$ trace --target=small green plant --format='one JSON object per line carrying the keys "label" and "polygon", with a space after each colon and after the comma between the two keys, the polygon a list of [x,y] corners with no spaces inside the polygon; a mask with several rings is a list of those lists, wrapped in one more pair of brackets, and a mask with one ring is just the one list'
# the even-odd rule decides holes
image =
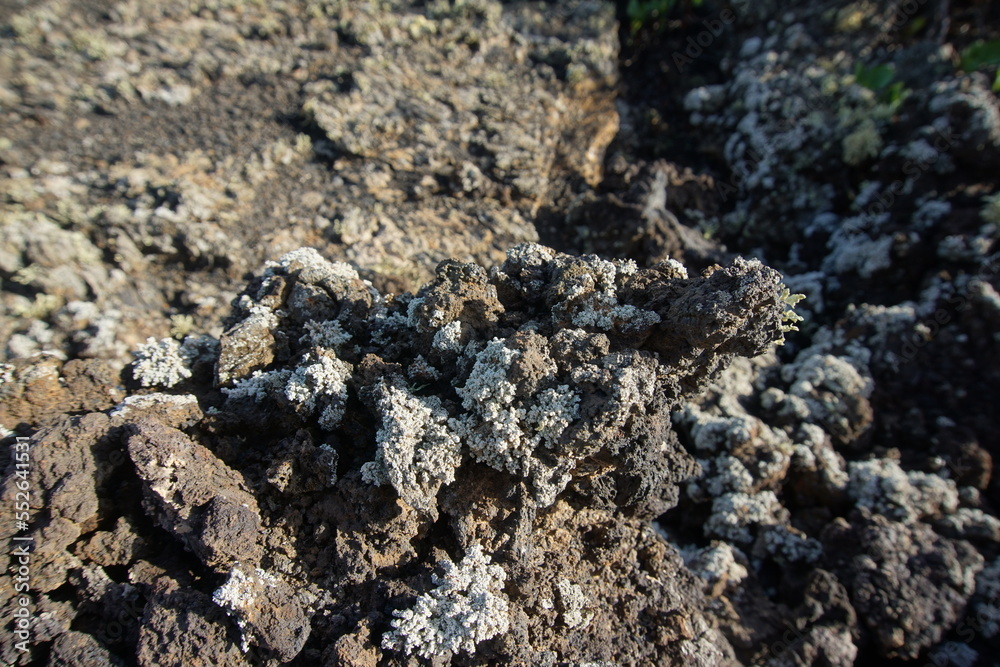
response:
{"label": "small green plant", "polygon": [[[682,0],[630,0],[626,8],[626,14],[630,22],[630,32],[634,35],[647,26],[653,25],[668,15]],[[703,0],[690,0],[690,4],[694,7],[702,6]],[[658,28],[662,29],[665,23],[658,23]]]}
{"label": "small green plant", "polygon": [[[782,314],[782,322],[781,329],[784,334],[793,331],[799,331],[797,323],[803,321],[804,318],[795,312],[794,308],[798,302],[806,298],[805,294],[792,294],[787,286],[783,286],[783,290],[779,298],[780,301],[788,306]],[[785,342],[784,337],[776,343],[782,346]]]}
{"label": "small green plant", "polygon": [[882,102],[887,103],[894,107],[900,103],[907,93],[903,82],[899,81],[893,82],[896,73],[894,66],[886,64],[867,67],[857,62],[854,72],[855,80],[857,84],[874,92]]}
{"label": "small green plant", "polygon": [[902,32],[903,35],[908,38],[914,38],[928,25],[928,21],[925,17],[917,16],[907,23]]}
{"label": "small green plant", "polygon": [[960,54],[960,68],[967,73],[991,67],[998,67],[992,89],[996,92],[1000,92],[1000,40],[994,40],[986,41],[980,40],[966,47]]}
{"label": "small green plant", "polygon": [[630,0],[626,8],[626,13],[630,22],[630,29],[632,34],[638,33],[643,27],[660,18],[666,16],[675,5],[677,0]]}
{"label": "small green plant", "polygon": [[192,315],[184,314],[175,314],[170,317],[171,324],[170,333],[176,339],[181,340],[193,330],[195,323]]}

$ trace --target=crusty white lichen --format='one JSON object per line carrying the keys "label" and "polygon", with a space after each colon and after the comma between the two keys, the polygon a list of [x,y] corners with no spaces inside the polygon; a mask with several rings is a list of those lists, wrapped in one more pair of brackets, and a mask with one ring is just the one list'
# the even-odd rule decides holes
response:
{"label": "crusty white lichen", "polygon": [[[536,448],[555,449],[564,432],[579,416],[580,395],[570,384],[561,384],[518,398],[516,386],[508,379],[508,372],[522,351],[508,347],[504,340],[494,339],[475,355],[476,361],[464,385],[456,389],[466,413],[450,420],[449,425],[460,436],[475,460],[494,468],[529,479],[538,501],[542,506],[550,504],[569,481],[574,460],[568,455],[553,465],[536,455]],[[551,372],[555,372],[555,365],[550,358]]]}
{"label": "crusty white lichen", "polygon": [[289,377],[284,392],[289,401],[303,409],[308,415],[320,410],[319,425],[326,430],[333,430],[342,419],[348,392],[346,382],[350,377],[352,369],[351,365],[337,358],[325,355],[307,355],[305,362],[294,370]]}
{"label": "crusty white lichen", "polygon": [[376,436],[377,447],[375,460],[364,464],[361,469],[362,480],[375,485],[391,484],[403,500],[417,509],[426,510],[434,507],[434,499],[440,487],[454,482],[454,474],[461,462],[460,439],[447,425],[447,414],[437,397],[418,397],[407,391],[383,384],[379,390],[380,395],[378,407],[382,417],[381,426]]}
{"label": "crusty white lichen", "polygon": [[704,526],[706,536],[718,537],[730,541],[745,544],[751,543],[754,539],[749,527],[778,524],[782,522],[788,512],[783,508],[773,491],[762,491],[756,494],[740,493],[726,493],[714,499],[712,505],[712,514]]}
{"label": "crusty white lichen", "polygon": [[782,367],[782,378],[791,384],[786,392],[777,388],[769,389],[762,397],[765,408],[774,409],[783,417],[834,427],[843,431],[849,430],[856,411],[857,397],[868,398],[873,391],[874,383],[865,367],[849,358],[827,354],[817,354],[814,350],[808,349],[803,351],[795,361]]}
{"label": "crusty white lichen", "polygon": [[263,586],[273,585],[278,580],[274,576],[259,568],[248,573],[239,568],[234,568],[226,582],[213,593],[213,601],[222,608],[233,612],[242,610],[254,605],[255,601],[254,592],[259,590]]}
{"label": "crusty white lichen", "polygon": [[822,428],[814,424],[800,424],[799,429],[799,439],[794,446],[793,453],[792,465],[801,470],[806,470],[816,473],[823,489],[832,494],[838,494],[846,489],[849,479],[845,461],[842,455],[835,450]]}
{"label": "crusty white lichen", "polygon": [[348,394],[347,381],[350,377],[352,368],[350,364],[328,354],[316,354],[308,353],[300,365],[291,370],[255,371],[247,377],[238,379],[232,388],[222,388],[228,402],[251,400],[258,403],[269,397],[274,398],[280,395],[304,415],[309,416],[319,412],[319,426],[325,430],[332,430],[341,422]]}
{"label": "crusty white lichen", "polygon": [[681,549],[685,564],[692,572],[707,581],[710,587],[725,586],[729,584],[736,585],[748,576],[748,570],[737,558],[737,553],[744,562],[746,559],[739,550],[727,542],[719,541],[713,541],[710,545],[702,548],[687,548]]}
{"label": "crusty white lichen", "polygon": [[438,656],[445,656],[463,651],[471,655],[475,653],[478,643],[507,632],[509,628],[509,601],[502,588],[507,575],[501,566],[491,563],[490,557],[484,554],[479,544],[466,549],[465,556],[457,566],[448,559],[438,563],[444,572],[443,576],[432,575],[436,588],[418,597],[412,609],[394,611],[393,629],[382,636],[382,647],[429,659]]}
{"label": "crusty white lichen", "polygon": [[526,422],[533,426],[537,438],[547,447],[552,448],[570,423],[579,416],[579,407],[580,397],[566,385],[559,385],[558,387],[544,390],[538,394],[537,401],[527,410]]}
{"label": "crusty white lichen", "polygon": [[[745,413],[737,401],[723,412],[737,413],[733,416],[721,416],[704,410],[696,404],[687,404],[678,414],[679,423],[690,424],[690,433],[702,471],[698,477],[689,480],[687,490],[692,499],[702,502],[728,493],[751,493],[754,489],[779,479],[787,468],[794,450],[791,440],[784,431],[769,426],[757,418]],[[745,460],[731,454],[734,450],[745,449],[752,444],[755,457]],[[735,364],[724,377],[728,379],[737,369]]]}
{"label": "crusty white lichen", "polygon": [[163,338],[158,341],[150,336],[145,343],[138,346],[134,353],[136,360],[133,364],[133,376],[138,379],[143,387],[157,386],[164,387],[172,387],[192,375],[190,364],[192,360],[192,354],[188,351],[183,349],[180,343],[172,338]]}
{"label": "crusty white lichen", "polygon": [[815,562],[822,554],[822,545],[818,540],[809,537],[799,530],[793,527],[785,525],[766,526],[761,532],[759,543],[760,550],[771,556],[778,562],[782,564],[801,562]]}
{"label": "crusty white lichen", "polygon": [[566,626],[570,628],[586,627],[594,617],[594,612],[587,609],[589,599],[579,584],[573,583],[567,579],[561,579],[556,584],[559,595],[559,600],[562,611],[562,619]]}
{"label": "crusty white lichen", "polygon": [[399,330],[405,329],[408,325],[406,317],[400,313],[396,312],[389,313],[383,310],[373,314],[370,321],[372,342],[377,345],[385,345],[389,343]]}
{"label": "crusty white lichen", "polygon": [[412,379],[428,380],[433,381],[441,378],[441,373],[425,359],[423,355],[418,355],[414,360],[407,368],[407,376]]}
{"label": "crusty white lichen", "polygon": [[461,323],[456,320],[441,327],[435,334],[432,341],[432,347],[437,350],[448,352],[457,352],[461,350]]}
{"label": "crusty white lichen", "polygon": [[[996,542],[1000,540],[1000,519],[977,508],[961,507],[953,514],[944,517],[935,524],[942,532],[965,539],[973,539],[988,540]],[[966,488],[977,491],[972,487]]]}
{"label": "crusty white lichen", "polygon": [[892,459],[875,459],[867,461],[849,463],[850,480],[846,490],[859,507],[864,507],[894,520],[909,523],[928,517],[934,517],[955,512],[959,502],[957,488],[953,480],[920,471],[905,471]]}
{"label": "crusty white lichen", "polygon": [[568,320],[573,326],[608,331],[615,329],[624,332],[632,332],[650,328],[661,321],[657,313],[626,304],[619,304],[616,292],[617,283],[636,272],[635,263],[621,262],[617,263],[591,256],[585,267],[564,280],[561,300],[552,307],[553,320]]}
{"label": "crusty white lichen", "polygon": [[177,395],[157,392],[150,394],[128,396],[112,409],[109,416],[116,417],[130,416],[133,412],[141,414],[154,408],[168,406],[172,408],[197,407],[198,403],[196,396],[189,394]]}
{"label": "crusty white lichen", "polygon": [[[451,483],[462,460],[467,458],[523,480],[535,507],[550,506],[574,476],[587,473],[580,464],[604,452],[598,475],[608,475],[614,466],[625,465],[644,481],[621,495],[622,502],[633,502],[665,481],[665,472],[646,462],[646,447],[672,449],[664,440],[668,407],[680,392],[688,392],[718,363],[729,363],[728,354],[705,361],[695,344],[664,330],[660,318],[666,312],[654,295],[661,289],[691,290],[690,317],[677,315],[679,328],[708,329],[715,345],[742,326],[741,311],[767,315],[747,325],[753,333],[743,342],[755,349],[774,340],[780,313],[775,304],[780,276],[757,261],[738,261],[714,275],[688,280],[682,265],[666,261],[653,272],[627,260],[607,261],[594,256],[572,257],[535,244],[524,244],[509,251],[507,262],[488,275],[482,268],[445,261],[438,269],[438,279],[413,296],[381,297],[349,267],[328,262],[314,252],[296,251],[271,264],[240,301],[244,319],[227,345],[236,360],[252,342],[239,337],[249,331],[257,337],[256,319],[272,334],[282,356],[296,360],[265,372],[242,367],[233,387],[224,388],[230,409],[255,413],[253,403],[269,401],[268,410],[287,411],[290,406],[301,417],[318,417],[321,428],[332,428],[342,418],[348,382],[378,423],[375,455],[361,470],[369,483],[392,485],[405,503],[433,515],[440,487]],[[699,301],[714,304],[733,332],[720,334],[715,315],[702,318]],[[756,463],[750,475],[773,475],[769,468],[787,465],[787,455]],[[686,361],[676,370],[661,357],[663,347],[679,346]],[[388,364],[379,376],[354,370],[344,359],[365,368],[376,358]],[[255,367],[273,366],[278,355],[265,348]],[[346,347],[347,328],[355,346]],[[731,490],[751,490],[746,483]]]}
{"label": "crusty white lichen", "polygon": [[463,409],[478,412],[485,417],[499,417],[500,412],[514,401],[516,388],[507,378],[507,372],[514,360],[518,355],[518,351],[508,348],[501,339],[495,338],[477,355],[475,364],[463,387],[456,389],[463,402]]}
{"label": "crusty white lichen", "polygon": [[831,235],[827,243],[829,254],[823,259],[822,269],[829,274],[843,274],[854,272],[864,278],[870,278],[875,272],[888,268],[891,264],[891,251],[893,244],[893,237],[888,235],[873,237],[857,228],[864,226],[864,220],[859,217],[846,219],[840,227]]}
{"label": "crusty white lichen", "polygon": [[234,618],[242,633],[242,650],[247,651],[250,646],[250,639],[254,634],[247,623],[246,612],[256,607],[261,591],[277,584],[277,577],[259,568],[246,572],[240,566],[232,569],[226,582],[212,594],[213,602]]}
{"label": "crusty white lichen", "polygon": [[300,338],[300,342],[307,342],[314,346],[335,350],[351,339],[351,335],[345,331],[339,321],[335,320],[323,322],[307,322],[305,325],[306,333]]}
{"label": "crusty white lichen", "polygon": [[276,261],[267,262],[264,267],[264,276],[271,276],[283,272],[299,272],[302,280],[309,283],[321,283],[325,281],[351,281],[360,279],[356,269],[345,263],[326,260],[316,249],[308,247],[302,247],[284,254]]}
{"label": "crusty white lichen", "polygon": [[286,369],[267,371],[268,372],[258,370],[243,378],[236,380],[233,387],[222,387],[221,392],[226,395],[228,401],[252,400],[256,403],[260,402],[273,392],[283,390],[292,372]]}

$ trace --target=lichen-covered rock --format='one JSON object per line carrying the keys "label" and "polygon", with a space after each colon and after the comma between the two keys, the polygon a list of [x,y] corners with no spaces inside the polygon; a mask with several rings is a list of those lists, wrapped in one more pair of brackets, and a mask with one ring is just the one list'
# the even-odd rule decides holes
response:
{"label": "lichen-covered rock", "polygon": [[954,483],[937,475],[916,471],[904,472],[896,462],[889,460],[874,460],[850,464],[850,480],[847,486],[847,493],[856,501],[857,505],[896,521],[911,523],[916,520],[939,517],[943,514],[952,515],[958,507],[959,498]]}
{"label": "lichen-covered rock", "polygon": [[964,614],[968,601],[976,589],[976,575],[983,569],[984,559],[968,542],[941,537],[927,525],[919,522],[908,524],[896,522],[879,515],[866,516],[862,513],[853,515],[850,522],[840,518],[829,525],[823,536],[826,561],[847,588],[860,621],[870,630],[882,653],[887,657],[916,658],[924,648],[936,645]]}
{"label": "lichen-covered rock", "polygon": [[236,619],[247,640],[252,639],[263,648],[271,652],[282,662],[288,662],[299,654],[309,635],[309,621],[296,592],[288,582],[260,569],[245,572],[241,567],[234,567],[224,585],[215,591],[212,600]]}
{"label": "lichen-covered rock", "polygon": [[379,408],[383,416],[382,425],[377,435],[376,459],[364,465],[361,471],[364,481],[378,485],[391,483],[403,500],[417,509],[430,510],[440,486],[454,482],[455,472],[461,462],[459,437],[446,426],[447,414],[436,397],[421,399],[402,389],[381,385],[376,391],[381,394]]}
{"label": "lichen-covered rock", "polygon": [[[568,486],[603,503],[626,505],[650,500],[656,491],[669,504],[669,485],[688,469],[683,457],[670,452],[669,409],[682,394],[696,389],[738,354],[758,354],[780,335],[777,275],[759,263],[742,260],[691,279],[676,262],[642,270],[630,262],[611,262],[592,256],[573,258],[535,244],[513,248],[506,262],[488,275],[480,268],[446,261],[438,269],[438,278],[415,295],[386,299],[360,283],[352,269],[301,249],[270,265],[261,281],[240,298],[246,319],[233,325],[233,332],[267,312],[272,324],[268,337],[288,341],[284,357],[296,364],[248,373],[272,363],[270,352],[252,358],[227,392],[227,407],[244,415],[313,416],[311,405],[332,393],[322,381],[304,382],[321,358],[337,371],[335,398],[342,406],[351,385],[380,421],[374,459],[361,469],[366,482],[391,485],[412,507],[432,513],[438,488],[452,482],[464,456],[523,481],[538,506],[548,506]],[[316,347],[311,335],[301,333],[316,322],[333,323],[354,346]],[[291,307],[281,298],[317,290],[324,298]],[[220,348],[223,359],[242,344],[224,335]],[[318,424],[329,431],[339,423],[323,412]],[[416,373],[424,384],[413,386],[403,369]]]}
{"label": "lichen-covered rock", "polygon": [[209,450],[193,441],[182,432],[150,420],[141,420],[129,426],[128,452],[143,483],[144,501],[160,526],[176,535],[209,567],[224,567],[239,563],[252,567],[258,563],[263,552],[259,542],[260,518],[256,500],[245,488],[241,476],[223,463]]}
{"label": "lichen-covered rock", "polygon": [[178,7],[160,0],[127,6],[123,11],[64,3],[9,8],[3,17],[11,46],[0,55],[0,101],[11,113],[39,120],[15,124],[0,144],[3,206],[0,230],[0,272],[17,287],[4,289],[0,339],[11,358],[44,351],[103,358],[120,370],[137,344],[191,326],[216,336],[233,286],[249,269],[279,253],[307,244],[354,263],[380,286],[411,290],[432,275],[435,264],[451,256],[486,264],[500,262],[508,246],[537,239],[535,212],[601,181],[605,150],[620,128],[616,97],[618,44],[614,9],[609,3],[578,0],[546,6],[490,0],[461,4],[398,0],[373,5],[345,2]]}
{"label": "lichen-covered rock", "polygon": [[198,422],[204,415],[195,396],[191,394],[148,393],[150,394],[132,395],[127,397],[113,408],[108,414],[112,419],[112,423],[118,426],[145,418],[154,419],[160,423],[173,428],[184,428]]}
{"label": "lichen-covered rock", "polygon": [[133,375],[144,387],[153,386],[172,387],[181,381],[191,376],[191,370],[189,366],[191,361],[191,353],[183,349],[178,341],[172,338],[165,338],[158,341],[149,337],[146,342],[135,350],[136,361],[133,365]]}
{"label": "lichen-covered rock", "polygon": [[446,559],[439,564],[444,572],[442,576],[433,575],[436,588],[418,598],[414,608],[395,612],[396,619],[392,622],[393,630],[383,635],[382,647],[428,658],[463,652],[474,654],[478,643],[509,631],[509,603],[502,591],[506,576],[502,567],[490,564],[490,559],[477,544],[467,550],[465,556],[457,565]]}
{"label": "lichen-covered rock", "polygon": [[677,422],[687,435],[691,453],[698,458],[700,473],[689,480],[684,488],[684,505],[690,503],[709,508],[700,530],[709,538],[720,538],[731,544],[739,546],[758,559],[774,559],[781,563],[815,561],[821,553],[821,546],[817,540],[790,524],[790,514],[778,495],[789,476],[796,453],[808,456],[814,464],[817,454],[807,445],[795,443],[803,437],[799,432],[770,425],[747,410],[742,400],[753,394],[755,375],[772,366],[776,360],[771,354],[752,359],[738,359],[713,382],[703,396],[685,405],[677,414]]}
{"label": "lichen-covered rock", "polygon": [[766,407],[775,411],[779,418],[821,426],[839,444],[856,443],[868,428],[872,420],[869,398],[872,392],[873,384],[865,369],[861,371],[847,359],[816,351],[810,348],[802,352],[793,363],[785,365],[782,369],[782,378],[789,383],[787,391],[771,387],[764,399]]}
{"label": "lichen-covered rock", "polygon": [[[436,591],[437,563],[457,563],[477,545],[505,577],[488,590],[507,604],[507,630],[457,652],[455,664],[600,665],[878,663],[892,649],[904,658],[957,667],[989,662],[996,649],[1000,486],[991,482],[996,397],[1000,391],[1000,105],[991,89],[993,67],[967,72],[970,53],[997,38],[995,7],[985,2],[682,3],[699,5],[617,26],[614,2],[513,0],[5,2],[0,10],[0,437],[30,436],[33,611],[32,651],[3,646],[0,663],[405,665],[450,658],[384,647],[402,613]],[[209,454],[177,474],[198,525],[163,528],[167,505],[149,501],[147,471],[128,456],[134,424],[151,418]],[[785,347],[719,374],[731,354],[763,350],[740,266],[728,249],[766,260],[792,292],[806,293],[804,320]],[[260,562],[236,565],[189,552],[245,543]],[[619,258],[612,262],[521,249],[500,268],[511,245],[541,239],[562,251]],[[287,253],[234,299],[255,265],[304,245],[319,249]],[[8,447],[0,448],[4,503],[14,504]],[[0,587],[0,620],[6,625],[14,608],[12,587]],[[432,629],[455,617],[426,614],[410,630]],[[473,624],[447,636],[477,637],[496,623]],[[667,542],[688,544],[690,576]],[[619,20],[656,3],[619,3]],[[220,498],[198,473],[220,474]],[[11,539],[16,524],[0,524],[0,541]],[[857,538],[858,525],[886,534]]]}
{"label": "lichen-covered rock", "polygon": [[738,549],[733,548],[728,542],[720,541],[714,541],[710,546],[698,549],[689,549],[682,552],[686,566],[695,574],[705,580],[705,593],[711,597],[715,597],[722,593],[727,587],[736,587],[748,574],[747,568],[737,559]]}
{"label": "lichen-covered rock", "polygon": [[[276,349],[245,357],[244,370],[223,383],[224,405],[212,418],[227,424],[234,417],[271,440],[290,427],[324,434],[336,456],[335,494],[308,510],[312,523],[337,525],[331,539],[338,589],[376,597],[390,608],[414,610],[374,636],[352,611],[353,625],[331,651],[339,655],[389,655],[394,651],[429,656],[462,650],[486,661],[548,661],[535,647],[553,645],[555,624],[588,638],[586,654],[560,642],[560,654],[607,660],[632,654],[654,661],[665,655],[711,663],[728,649],[709,649],[718,638],[680,588],[670,587],[616,621],[600,611],[623,601],[618,592],[587,584],[597,573],[579,551],[611,549],[612,537],[600,537],[601,548],[587,535],[621,531],[675,574],[682,571],[679,559],[653,537],[617,525],[616,510],[648,518],[676,502],[678,483],[693,471],[693,462],[679,447],[670,428],[670,409],[684,396],[704,385],[738,354],[757,354],[781,337],[780,278],[758,262],[740,260],[693,278],[674,260],[644,270],[629,262],[563,255],[543,246],[523,245],[510,250],[507,262],[491,271],[453,261],[441,263],[435,280],[413,295],[382,296],[346,265],[326,261],[312,251],[298,250],[271,264],[240,298],[231,331],[264,316],[272,323],[266,339],[282,342]],[[491,579],[522,591],[503,611],[498,584],[433,592],[425,576],[392,581],[385,594],[370,587],[377,572],[425,563],[459,563],[452,551],[435,546],[437,557],[426,562],[414,545],[440,526],[476,562],[491,560]],[[327,424],[320,410],[301,409],[309,400],[330,394],[323,382],[292,384],[316,364],[319,358],[342,370],[341,419]],[[281,436],[282,443],[268,452],[267,483],[288,498],[292,487],[283,474],[319,452]],[[644,613],[662,628],[642,641],[622,643],[627,624],[640,623]],[[568,548],[575,564],[557,577],[541,565]],[[621,561],[628,590],[642,585],[629,552],[613,556]],[[577,519],[564,498],[593,507],[593,514]],[[221,356],[246,347],[228,334],[221,341]],[[551,542],[551,528],[566,525],[565,542]],[[457,615],[470,621],[460,632],[450,618]],[[322,491],[307,475],[301,488]],[[685,604],[683,613],[671,615],[671,604]]]}

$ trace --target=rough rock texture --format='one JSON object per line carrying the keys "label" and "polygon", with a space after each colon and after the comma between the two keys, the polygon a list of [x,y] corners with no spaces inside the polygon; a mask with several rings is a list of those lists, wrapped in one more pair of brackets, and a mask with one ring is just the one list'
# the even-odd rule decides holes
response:
{"label": "rough rock texture", "polygon": [[241,651],[223,612],[207,595],[191,590],[180,590],[154,592],[147,604],[135,656],[138,664],[143,666],[228,665],[247,665],[247,656]]}
{"label": "rough rock texture", "polygon": [[[966,49],[1000,39],[998,2],[628,2],[492,0],[208,2],[0,0],[0,460],[3,503],[15,507],[19,481],[32,486],[28,528],[3,521],[0,539],[32,537],[32,653],[0,645],[2,664],[421,664],[878,664],[991,665],[1000,647],[1000,487],[993,475],[1000,376],[1000,122],[995,63],[971,63]],[[777,311],[805,295],[784,346],[749,360],[766,337],[755,289],[766,273],[733,253],[765,261],[788,289]],[[336,264],[299,253],[271,265],[244,290],[254,268],[304,245]],[[500,271],[507,249],[535,239],[567,255],[522,250]],[[1,586],[0,623],[11,628],[15,588]],[[30,438],[30,464],[20,464],[12,436]],[[4,548],[0,567],[13,574],[19,558]]]}
{"label": "rough rock texture", "polygon": [[15,429],[19,424],[48,425],[64,413],[89,412],[107,409],[122,400],[125,394],[117,376],[107,365],[98,360],[72,360],[65,363],[50,356],[36,356],[25,359],[16,359],[3,370],[5,379],[0,385],[0,424],[11,430]]}
{"label": "rough rock texture", "polygon": [[[737,355],[759,354],[781,338],[780,277],[759,262],[740,260],[693,277],[675,260],[642,270],[630,262],[564,255],[539,245],[520,245],[493,271],[453,261],[440,264],[436,279],[414,294],[383,296],[346,264],[330,263],[312,249],[298,249],[267,265],[235,302],[236,312],[218,348],[217,391],[201,371],[184,380],[199,395],[147,393],[130,396],[109,412],[69,418],[42,433],[36,442],[39,526],[35,577],[40,591],[54,591],[68,581],[77,597],[71,627],[92,630],[111,619],[123,630],[88,650],[135,658],[140,665],[243,664],[256,660],[407,665],[414,655],[469,664],[550,664],[594,661],[633,665],[660,663],[716,665],[734,658],[727,642],[704,616],[700,589],[678,555],[646,522],[677,502],[678,484],[695,470],[671,429],[670,409],[719,373]],[[248,345],[249,321],[267,325],[269,345]],[[51,623],[52,640],[69,631],[68,624]],[[122,493],[107,494],[112,479]]]}
{"label": "rough rock texture", "polygon": [[[463,455],[511,476],[543,508],[569,485],[590,502],[611,506],[670,501],[670,486],[685,475],[690,465],[671,451],[669,408],[682,394],[696,389],[737,354],[753,355],[781,334],[776,316],[778,277],[760,264],[743,260],[692,279],[676,261],[640,270],[633,263],[569,257],[535,244],[512,249],[505,263],[489,275],[478,266],[447,262],[438,267],[437,279],[414,295],[386,300],[360,282],[356,274],[307,250],[294,251],[271,265],[239,302],[247,320],[271,322],[270,339],[286,341],[282,356],[292,362],[284,369],[247,372],[226,389],[228,408],[264,426],[276,411],[307,416],[321,411],[319,427],[333,431],[343,417],[343,408],[331,418],[329,401],[342,402],[345,382],[380,419],[374,460],[361,467],[365,482],[391,486],[411,506],[433,517],[439,486],[452,482]],[[246,355],[247,328],[239,321],[222,340],[221,359],[237,349],[243,368],[265,368],[274,352]],[[311,337],[298,334],[311,322],[343,331],[348,342],[337,350],[315,345]],[[303,382],[314,392],[306,399],[298,395]],[[298,294],[312,295],[297,308]]]}
{"label": "rough rock texture", "polygon": [[3,291],[0,337],[11,358],[47,351],[62,357],[103,358],[119,370],[139,342],[193,329],[215,335],[240,279],[258,264],[304,244],[322,248],[328,255],[352,261],[371,280],[397,291],[416,288],[430,277],[437,263],[450,257],[492,265],[515,243],[539,239],[532,219],[539,206],[560,206],[578,189],[601,181],[605,149],[616,134],[617,36],[613,6],[581,0],[556,5],[534,2],[381,2],[177,3],[125,1],[84,5],[58,0],[3,9],[0,99],[6,132],[0,144],[0,277],[15,287]]}
{"label": "rough rock texture", "polygon": [[69,631],[60,635],[53,644],[48,664],[54,667],[70,667],[76,665],[93,665],[97,667],[119,667],[126,664],[119,658],[110,653],[91,635],[74,631]]}
{"label": "rough rock texture", "polygon": [[236,619],[242,631],[283,662],[289,661],[300,652],[309,635],[309,620],[300,603],[296,592],[289,583],[259,569],[245,573],[243,569],[234,568],[225,584],[214,593],[213,601]]}
{"label": "rough rock texture", "polygon": [[909,525],[892,522],[879,514],[866,518],[862,515],[852,524],[842,521],[830,525],[823,537],[829,554],[842,554],[846,551],[838,547],[837,542],[858,544],[861,554],[849,560],[833,555],[827,559],[834,564],[851,595],[855,607],[887,656],[913,659],[925,648],[939,642],[947,631],[962,617],[968,599],[976,589],[976,574],[983,568],[983,559],[968,542],[951,540],[936,535],[930,527],[919,523]]}
{"label": "rough rock texture", "polygon": [[778,642],[772,643],[765,656],[769,667],[800,665],[825,665],[846,667],[854,664],[858,651],[855,641],[857,617],[845,588],[832,573],[818,568],[809,578],[804,591],[804,600],[796,611],[794,626],[783,634]]}
{"label": "rough rock texture", "polygon": [[[608,172],[601,188],[585,191],[574,199],[567,211],[557,209],[540,217],[539,229],[543,239],[555,238],[568,239],[574,248],[611,257],[631,258],[651,265],[669,258],[681,261],[688,266],[700,270],[715,263],[726,263],[735,256],[694,226],[682,223],[677,214],[716,209],[712,178],[694,174],[689,168],[681,172],[675,164],[662,160],[648,164],[628,162],[620,152],[608,161]],[[608,220],[615,220],[613,227],[606,224]]]}
{"label": "rough rock texture", "polygon": [[220,461],[207,449],[193,442],[182,432],[152,421],[138,421],[128,426],[128,453],[143,484],[144,502],[148,514],[155,517],[160,526],[176,535],[209,567],[224,567],[239,563],[253,567],[259,562],[263,551],[258,541],[260,518],[255,498],[244,487],[241,476]]}

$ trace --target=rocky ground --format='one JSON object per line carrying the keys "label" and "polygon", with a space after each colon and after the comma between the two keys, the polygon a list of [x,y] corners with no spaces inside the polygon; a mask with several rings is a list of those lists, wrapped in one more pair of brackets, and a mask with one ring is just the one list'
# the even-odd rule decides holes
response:
{"label": "rocky ground", "polygon": [[994,61],[969,55],[1000,38],[1000,5],[988,2],[674,3],[666,16],[645,11],[659,2],[336,1],[196,2],[0,1],[0,409],[3,449],[3,664],[74,665],[488,665],[990,665],[1000,646],[1000,488],[991,476],[1000,390],[1000,111]]}

